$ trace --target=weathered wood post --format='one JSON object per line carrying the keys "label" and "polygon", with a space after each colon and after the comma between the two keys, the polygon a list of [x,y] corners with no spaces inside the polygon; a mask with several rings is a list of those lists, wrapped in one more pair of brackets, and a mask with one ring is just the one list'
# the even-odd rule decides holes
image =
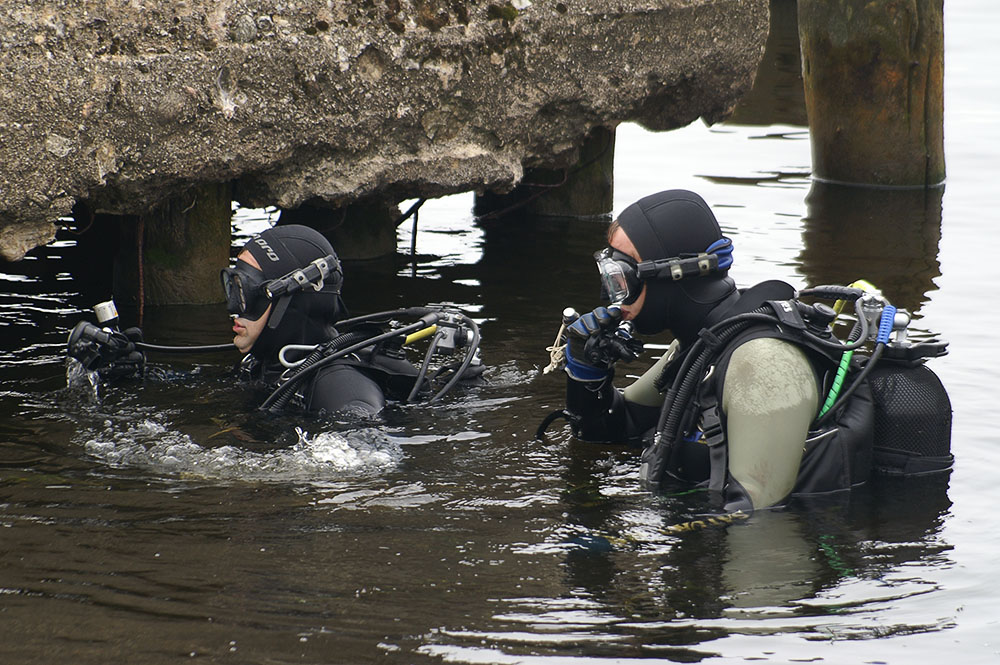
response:
{"label": "weathered wood post", "polygon": [[945,176],[943,137],[943,0],[798,0],[798,16],[805,95],[812,145],[813,174],[816,179],[844,183],[884,186],[934,186],[942,183]]}
{"label": "weathered wood post", "polygon": [[613,170],[615,133],[613,129],[598,127],[591,131],[582,142],[577,162],[564,169],[528,169],[519,185],[510,193],[502,195],[487,192],[476,196],[475,213],[480,218],[505,216],[508,211],[520,215],[587,218],[608,215],[613,211]]}
{"label": "weathered wood post", "polygon": [[121,217],[121,241],[115,267],[115,299],[121,305],[150,306],[181,304],[202,304],[222,302],[223,294],[219,278],[219,271],[228,264],[231,239],[232,198],[231,187],[228,183],[210,183],[195,186],[141,216]]}

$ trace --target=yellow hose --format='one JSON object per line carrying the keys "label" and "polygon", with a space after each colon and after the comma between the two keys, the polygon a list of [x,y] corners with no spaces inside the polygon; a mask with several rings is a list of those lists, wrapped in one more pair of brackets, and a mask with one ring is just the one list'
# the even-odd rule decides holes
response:
{"label": "yellow hose", "polygon": [[[850,288],[857,288],[862,290],[867,293],[878,293],[879,289],[869,282],[862,279],[854,282],[849,285]],[[841,313],[846,301],[844,300],[837,300],[835,303],[833,308],[838,315]]]}
{"label": "yellow hose", "polygon": [[438,327],[436,324],[417,331],[407,336],[404,341],[404,345],[407,345],[425,338],[433,334],[437,331]]}

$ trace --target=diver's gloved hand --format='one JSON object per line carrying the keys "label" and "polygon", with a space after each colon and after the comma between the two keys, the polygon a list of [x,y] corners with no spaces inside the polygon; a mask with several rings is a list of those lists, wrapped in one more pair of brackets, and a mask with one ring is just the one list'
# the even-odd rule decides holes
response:
{"label": "diver's gloved hand", "polygon": [[622,318],[621,309],[613,306],[609,308],[602,306],[580,317],[567,328],[566,371],[571,378],[578,381],[602,381],[610,375],[612,366],[618,358],[599,351],[615,333]]}
{"label": "diver's gloved hand", "polygon": [[144,371],[145,361],[144,353],[136,348],[135,343],[143,341],[142,333],[139,328],[133,327],[120,332],[113,333],[116,351],[104,367],[98,369],[101,379],[112,380],[125,377],[141,377]]}

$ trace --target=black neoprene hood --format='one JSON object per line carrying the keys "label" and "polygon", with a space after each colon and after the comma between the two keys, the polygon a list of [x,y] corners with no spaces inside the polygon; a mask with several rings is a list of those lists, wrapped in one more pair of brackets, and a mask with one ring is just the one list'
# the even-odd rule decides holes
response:
{"label": "black neoprene hood", "polygon": [[302,268],[313,260],[332,254],[336,256],[334,249],[327,239],[314,229],[300,225],[285,225],[272,228],[251,237],[243,249],[250,252],[258,262],[267,280],[279,278],[298,268]]}
{"label": "black neoprene hood", "polygon": [[677,256],[681,254],[701,252],[723,236],[714,214],[706,203],[698,194],[685,190],[668,190],[645,197],[627,207],[618,218],[619,224],[639,252],[641,260],[655,260]]}
{"label": "black neoprene hood", "polygon": [[[316,344],[324,341],[332,335],[332,325],[347,312],[339,295],[340,283],[332,280],[319,291],[305,289],[293,295],[289,305],[275,328],[271,319],[250,351],[251,355],[266,363],[276,361],[278,351],[287,344]],[[272,228],[251,237],[244,247],[257,261],[267,280],[279,278],[294,270],[305,267],[314,260],[337,254],[328,240],[317,231],[306,226],[290,224]]]}
{"label": "black neoprene hood", "polygon": [[[641,261],[654,260],[704,252],[710,245],[724,236],[714,214],[706,202],[695,192],[677,189],[664,191],[645,197],[625,208],[618,218],[619,225],[637,250]],[[735,291],[735,286],[727,276],[726,270],[708,276],[689,278],[675,282],[668,277],[645,281],[646,295],[642,309],[633,321],[641,334],[655,334],[669,328],[683,343],[697,333],[708,311]]]}

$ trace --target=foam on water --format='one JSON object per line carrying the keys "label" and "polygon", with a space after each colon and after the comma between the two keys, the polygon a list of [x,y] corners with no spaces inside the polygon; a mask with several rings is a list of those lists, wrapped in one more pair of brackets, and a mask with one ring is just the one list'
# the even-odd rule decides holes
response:
{"label": "foam on water", "polygon": [[107,465],[117,468],[138,468],[188,477],[265,482],[310,481],[383,473],[395,467],[402,458],[401,447],[376,428],[363,428],[346,432],[321,432],[313,437],[296,427],[297,442],[289,447],[274,451],[258,452],[229,445],[215,448],[201,446],[187,435],[151,418],[145,418],[136,422],[126,424],[105,420],[101,431],[89,435],[84,445],[87,452]]}

